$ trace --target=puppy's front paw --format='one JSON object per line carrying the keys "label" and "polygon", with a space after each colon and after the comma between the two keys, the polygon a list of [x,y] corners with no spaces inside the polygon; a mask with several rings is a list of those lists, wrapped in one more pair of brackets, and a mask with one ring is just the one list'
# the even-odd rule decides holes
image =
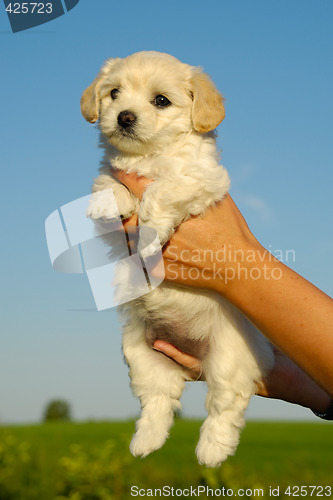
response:
{"label": "puppy's front paw", "polygon": [[109,220],[120,219],[120,214],[117,206],[112,192],[108,189],[106,190],[98,191],[92,194],[86,214],[89,217],[93,219],[100,219]]}
{"label": "puppy's front paw", "polygon": [[140,237],[139,241],[138,248],[139,253],[143,259],[145,259],[154,255],[161,251],[162,249],[158,235],[156,234],[155,239],[151,242],[151,238],[147,238],[143,236],[144,232],[140,230]]}
{"label": "puppy's front paw", "polygon": [[145,432],[141,429],[136,432],[133,437],[130,444],[130,450],[133,456],[143,458],[153,452],[162,447],[168,435],[163,434],[163,432],[158,432],[152,428],[149,432]]}
{"label": "puppy's front paw", "polygon": [[129,217],[134,213],[135,209],[134,204],[126,200],[122,205],[120,210],[117,205],[115,198],[111,189],[105,189],[107,190],[98,191],[92,194],[86,214],[89,217],[93,219],[102,219],[107,221],[120,219],[121,216],[125,218]]}
{"label": "puppy's front paw", "polygon": [[145,259],[154,255],[161,251],[163,246],[168,240],[171,236],[174,230],[164,230],[163,227],[156,228],[152,225],[142,225],[140,228],[140,235],[139,239],[138,250],[142,258]]}

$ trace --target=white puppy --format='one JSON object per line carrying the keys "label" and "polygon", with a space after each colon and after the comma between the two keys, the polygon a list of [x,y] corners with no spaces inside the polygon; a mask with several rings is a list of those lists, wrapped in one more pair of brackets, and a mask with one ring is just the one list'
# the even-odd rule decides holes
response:
{"label": "white puppy", "polygon": [[[184,64],[170,55],[154,52],[139,52],[123,59],[117,58],[108,60],[94,81],[84,92],[81,102],[82,115],[92,124],[98,120],[105,152],[100,175],[95,181],[88,215],[95,219],[109,220],[115,217],[106,190],[112,187],[121,215],[126,218],[137,212],[140,226],[148,226],[156,229],[162,246],[168,241],[177,226],[192,215],[202,214],[210,206],[223,199],[229,188],[229,178],[226,171],[218,162],[214,129],[224,118],[223,99],[208,76],[199,68]],[[200,358],[208,388],[206,404],[208,416],[201,428],[196,454],[200,463],[209,466],[217,466],[236,450],[241,429],[244,425],[244,413],[255,390],[255,384],[272,368],[273,358],[271,346],[261,335],[234,307],[212,292],[185,289],[168,283],[164,283],[148,294],[122,307],[126,320],[123,333],[123,350],[129,369],[133,393],[140,398],[142,410],[131,444],[131,452],[136,456],[145,456],[162,446],[167,438],[175,410],[180,408],[180,398],[188,375],[183,367],[152,348],[154,341],[160,339],[170,341],[180,349]],[[147,188],[141,202],[110,174],[110,164],[115,168],[145,176],[156,181]],[[148,250],[141,241],[141,252],[145,257],[157,250],[150,245]]]}

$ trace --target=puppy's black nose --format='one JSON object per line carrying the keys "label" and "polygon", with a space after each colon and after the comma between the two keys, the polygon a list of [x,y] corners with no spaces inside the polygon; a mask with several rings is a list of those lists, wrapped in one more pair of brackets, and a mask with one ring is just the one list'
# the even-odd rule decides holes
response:
{"label": "puppy's black nose", "polygon": [[133,125],[136,121],[136,115],[130,111],[126,110],[119,113],[118,118],[117,120],[119,125],[124,128],[127,128]]}

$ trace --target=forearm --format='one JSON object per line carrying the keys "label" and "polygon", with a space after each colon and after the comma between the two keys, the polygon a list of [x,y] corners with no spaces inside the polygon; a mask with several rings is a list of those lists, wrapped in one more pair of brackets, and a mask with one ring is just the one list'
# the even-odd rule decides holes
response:
{"label": "forearm", "polygon": [[[283,400],[287,402],[299,405],[324,414],[329,406],[331,399],[327,392],[322,389],[302,370],[292,361],[275,348],[274,350],[275,358],[274,367],[267,377],[258,384],[257,389],[257,394],[264,397]],[[188,380],[204,380],[205,374],[203,373],[201,361],[191,355],[184,353],[174,346],[165,341],[157,340],[154,344],[154,349],[162,352],[173,359],[180,364],[187,368],[189,374]]]}
{"label": "forearm", "polygon": [[[333,300],[306,280],[277,260],[260,245],[247,245],[247,252],[251,247],[256,258],[249,262],[245,260],[241,264],[244,271],[237,273],[237,269],[234,278],[226,283],[221,280],[215,280],[212,284],[216,291],[222,294],[247,316],[268,339],[292,359],[333,396],[333,365],[328,360],[333,358]],[[233,269],[240,267],[233,262]]]}
{"label": "forearm", "polygon": [[325,413],[331,402],[331,397],[311,378],[295,363],[289,358],[283,354],[278,349],[274,349],[275,357],[274,367],[267,377],[267,378],[261,381],[257,388],[257,394],[264,397],[283,400],[290,403],[296,404],[320,413]]}
{"label": "forearm", "polygon": [[[328,392],[333,396],[333,307],[333,301],[326,295],[306,280],[273,258],[256,240],[231,197],[227,195],[223,202],[209,209],[203,217],[192,218],[181,225],[164,249],[165,279],[180,285],[212,289],[225,297],[243,312],[272,343],[278,347]],[[227,244],[228,249],[251,251],[255,259],[241,259],[240,263],[249,273],[239,273],[234,259],[228,262],[228,258],[223,262],[215,262],[221,269],[222,277],[214,276],[213,262],[198,258],[198,254],[217,255]],[[136,176],[117,173],[118,179],[123,182],[140,198],[151,181]],[[256,269],[262,269],[265,273],[258,279]],[[231,270],[234,276],[230,281],[226,274]],[[267,391],[276,392],[276,388],[267,386]],[[137,225],[135,218],[131,223]],[[323,400],[317,403],[323,405]]]}

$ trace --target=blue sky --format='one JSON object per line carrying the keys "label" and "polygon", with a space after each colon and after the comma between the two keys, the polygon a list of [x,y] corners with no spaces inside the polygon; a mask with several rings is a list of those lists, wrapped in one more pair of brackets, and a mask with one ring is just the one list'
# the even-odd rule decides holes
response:
{"label": "blue sky", "polygon": [[[92,180],[97,171],[100,157],[97,131],[82,119],[79,105],[81,93],[91,82],[105,59],[114,56],[121,57],[140,50],[156,50],[170,53],[187,63],[203,66],[226,98],[226,119],[219,128],[219,147],[223,150],[222,159],[232,178],[231,193],[258,239],[270,250],[295,250],[295,259],[286,263],[329,294],[333,294],[331,257],[333,249],[332,216],[333,59],[333,3],[328,0],[318,2],[303,0],[269,2],[261,0],[169,1],[160,5],[156,2],[81,1],[68,14],[40,27],[13,35],[2,4],[0,8],[1,72],[1,170],[2,174],[1,211],[1,255],[0,422],[28,422],[40,420],[45,403],[56,396],[70,401],[75,418],[126,418],[137,414],[139,406],[131,394],[120,347],[121,328],[114,310],[97,313],[86,277],[56,273],[51,266],[45,241],[44,222],[48,215],[62,205],[89,193]],[[311,418],[310,412],[280,403],[254,398],[249,413],[251,418]],[[197,383],[188,388],[183,399],[185,415],[204,416],[204,384]]]}

